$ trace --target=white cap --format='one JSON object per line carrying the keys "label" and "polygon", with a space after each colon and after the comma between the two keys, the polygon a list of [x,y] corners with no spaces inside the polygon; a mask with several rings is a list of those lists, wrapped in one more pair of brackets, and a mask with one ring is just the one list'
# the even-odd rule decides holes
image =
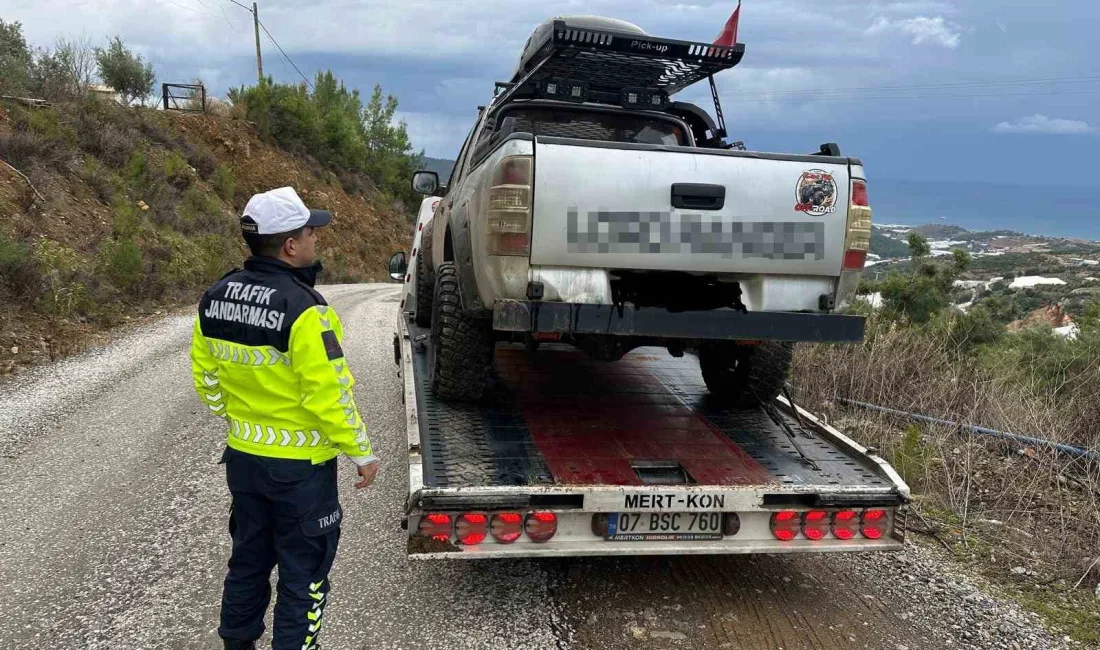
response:
{"label": "white cap", "polygon": [[304,203],[292,187],[282,187],[273,190],[253,195],[245,207],[241,220],[242,230],[246,233],[253,233],[262,235],[277,234],[294,231],[305,226],[318,227],[327,225],[331,219],[331,214],[324,210],[310,210]]}

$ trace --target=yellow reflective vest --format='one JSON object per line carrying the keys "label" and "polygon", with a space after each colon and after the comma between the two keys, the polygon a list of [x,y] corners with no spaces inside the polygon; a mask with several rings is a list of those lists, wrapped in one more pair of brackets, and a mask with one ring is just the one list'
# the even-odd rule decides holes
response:
{"label": "yellow reflective vest", "polygon": [[270,258],[254,257],[246,261],[244,269],[225,276],[204,293],[194,325],[191,352],[194,387],[210,412],[226,420],[228,446],[240,451],[266,457],[324,462],[343,452],[360,466],[376,460],[353,394],[355,382],[342,351],[343,327],[337,314],[312,287],[312,274]]}

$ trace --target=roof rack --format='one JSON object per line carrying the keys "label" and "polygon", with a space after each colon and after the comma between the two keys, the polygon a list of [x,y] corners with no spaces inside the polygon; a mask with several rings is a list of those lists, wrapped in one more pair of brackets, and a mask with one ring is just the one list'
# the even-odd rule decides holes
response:
{"label": "roof rack", "polygon": [[660,38],[638,33],[570,26],[563,20],[554,20],[552,30],[540,48],[523,63],[510,82],[497,84],[498,89],[504,89],[494,105],[501,106],[513,99],[553,96],[558,84],[564,82],[573,83],[583,89],[584,101],[620,105],[625,93],[640,90],[663,94],[668,97],[699,81],[710,78],[716,73],[736,66],[743,59],[744,44],[726,47],[710,44]]}

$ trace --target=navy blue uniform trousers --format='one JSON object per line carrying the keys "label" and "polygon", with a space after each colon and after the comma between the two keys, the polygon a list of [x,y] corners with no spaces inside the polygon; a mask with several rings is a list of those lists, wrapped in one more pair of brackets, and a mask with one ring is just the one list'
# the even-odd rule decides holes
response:
{"label": "navy blue uniform trousers", "polygon": [[336,459],[315,465],[308,461],[265,458],[227,448],[223,456],[232,503],[229,524],[233,545],[224,586],[219,633],[230,648],[236,645],[247,648],[264,633],[264,616],[271,599],[270,577],[273,567],[278,567],[277,597],[274,612],[272,646],[275,650],[309,650],[316,645],[329,592],[328,575],[337,551],[342,513],[338,500]]}

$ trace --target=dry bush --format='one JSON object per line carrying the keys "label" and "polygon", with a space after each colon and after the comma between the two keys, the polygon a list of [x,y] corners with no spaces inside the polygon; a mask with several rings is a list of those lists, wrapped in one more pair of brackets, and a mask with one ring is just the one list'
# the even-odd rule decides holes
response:
{"label": "dry bush", "polygon": [[[1077,390],[1059,393],[1043,380],[1040,368],[982,363],[976,354],[959,353],[950,343],[950,331],[900,325],[874,314],[869,318],[867,340],[861,345],[805,345],[799,348],[792,373],[800,397],[807,405],[843,420],[843,426],[864,443],[874,446],[899,469],[918,497],[914,508],[958,533],[965,544],[982,545],[980,531],[997,540],[989,555],[1007,567],[1039,565],[1056,575],[1080,577],[1082,558],[1093,558],[1100,547],[1100,463],[1054,452],[1043,446],[966,433],[953,427],[916,425],[870,411],[846,409],[837,400],[845,398],[954,421],[1081,446],[1092,451],[1100,449],[1097,414],[1100,395],[1084,388],[1100,380],[1100,371],[1091,362],[1078,370],[1070,382]],[[1014,342],[991,345],[993,353],[1001,352]]]}

